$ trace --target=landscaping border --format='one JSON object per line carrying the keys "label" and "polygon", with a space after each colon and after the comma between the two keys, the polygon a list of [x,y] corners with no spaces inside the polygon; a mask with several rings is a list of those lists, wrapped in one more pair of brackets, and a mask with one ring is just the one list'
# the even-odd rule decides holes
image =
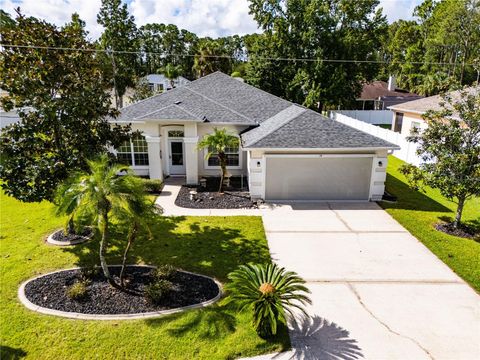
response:
{"label": "landscaping border", "polygon": [[[160,317],[193,309],[202,308],[212,304],[219,300],[223,294],[223,288],[221,283],[214,278],[208,276],[179,269],[177,271],[203,277],[214,281],[218,288],[218,294],[212,299],[200,303],[177,308],[152,312],[128,314],[114,314],[110,315],[106,314],[89,314],[61,311],[47,308],[36,305],[29,301],[25,295],[25,286],[30,282],[42,277],[56,273],[72,270],[77,270],[81,268],[77,267],[75,268],[63,269],[40,275],[25,281],[21,284],[18,290],[18,297],[20,301],[24,306],[33,311],[44,314],[74,319],[85,320],[127,320],[142,319]],[[156,266],[131,264],[126,266],[134,266],[152,268],[156,268]],[[109,267],[119,267],[122,265],[109,265]]]}
{"label": "landscaping border", "polygon": [[52,245],[59,246],[69,246],[76,245],[87,242],[93,238],[93,229],[90,236],[86,236],[78,235],[77,240],[67,241],[58,241],[53,239],[53,235],[59,231],[63,231],[62,227],[49,234],[46,240],[46,242]]}

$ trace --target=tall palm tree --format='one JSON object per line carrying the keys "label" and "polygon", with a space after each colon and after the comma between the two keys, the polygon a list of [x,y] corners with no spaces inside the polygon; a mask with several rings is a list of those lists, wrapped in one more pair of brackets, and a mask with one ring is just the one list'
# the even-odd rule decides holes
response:
{"label": "tall palm tree", "polygon": [[226,176],[227,170],[227,156],[225,152],[227,148],[238,148],[240,143],[238,137],[232,134],[228,133],[225,128],[221,129],[214,128],[214,132],[212,134],[208,134],[203,137],[197,145],[198,149],[208,149],[205,157],[207,161],[211,156],[217,156],[221,170],[221,176],[219,190],[220,194],[223,190],[223,186],[224,180]]}
{"label": "tall palm tree", "polygon": [[[125,213],[133,214],[136,207],[145,200],[145,192],[143,182],[138,177],[134,176],[131,170],[128,166],[111,163],[107,155],[102,155],[96,160],[88,161],[88,171],[74,176],[64,185],[60,187],[56,197],[56,203],[58,207],[58,213],[70,216],[74,214],[82,215],[92,220],[94,225],[101,236],[99,252],[100,264],[107,281],[113,286],[119,288],[109,271],[105,256],[110,234],[109,229],[111,217],[118,217]],[[121,173],[126,175],[119,175]]]}
{"label": "tall palm tree", "polygon": [[181,75],[182,71],[182,69],[180,65],[174,65],[169,63],[164,67],[160,69],[160,71],[170,82],[172,89],[175,87],[175,79],[176,79]]}

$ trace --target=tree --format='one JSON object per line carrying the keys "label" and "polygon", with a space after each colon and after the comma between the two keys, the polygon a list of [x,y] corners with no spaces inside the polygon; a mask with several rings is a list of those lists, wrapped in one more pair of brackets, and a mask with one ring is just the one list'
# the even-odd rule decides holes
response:
{"label": "tree", "polygon": [[182,72],[181,66],[177,65],[177,66],[174,65],[169,63],[164,67],[160,69],[160,71],[170,82],[170,83],[172,90],[175,86],[175,81],[181,74],[181,70]]}
{"label": "tree", "polygon": [[[111,146],[116,147],[129,138],[129,127],[118,126],[110,124],[107,119],[116,115],[116,111],[110,108],[111,101],[108,91],[108,80],[103,77],[99,60],[92,51],[81,51],[91,49],[91,44],[87,41],[83,23],[76,14],[72,18],[72,22],[59,29],[53,25],[32,17],[26,17],[18,12],[15,28],[1,28],[1,36],[5,44],[14,44],[33,47],[18,48],[5,46],[0,56],[0,87],[9,93],[0,100],[3,108],[8,111],[14,108],[18,110],[21,121],[2,130],[0,137],[1,147],[0,177],[3,181],[2,188],[9,195],[23,201],[40,201],[44,199],[51,200],[58,185],[67,178],[71,172],[86,168],[86,160],[104,151]],[[49,50],[43,47],[75,48],[80,51]]]}
{"label": "tree", "polygon": [[228,54],[225,53],[224,49],[219,42],[208,38],[203,38],[199,43],[194,59],[193,69],[197,78],[199,78],[217,71],[221,71],[225,73],[231,73],[231,60]]}
{"label": "tree", "polygon": [[99,252],[100,263],[105,277],[112,286],[119,288],[123,283],[117,284],[111,275],[106,260],[106,253],[110,236],[110,227],[113,219],[130,224],[128,240],[124,255],[123,266],[125,266],[127,255],[132,243],[136,236],[140,225],[144,224],[153,208],[152,202],[148,200],[142,180],[134,175],[128,166],[112,163],[107,155],[102,155],[96,160],[88,160],[88,171],[76,174],[69,179],[64,185],[59,187],[55,201],[58,207],[58,213],[68,215],[82,216],[92,220],[101,237]]}
{"label": "tree", "polygon": [[[250,61],[246,78],[247,82],[280,96],[318,110],[335,107],[352,105],[359,94],[364,81],[372,80],[378,72],[379,67],[375,62],[378,58],[378,44],[387,24],[385,16],[376,7],[380,3],[376,0],[355,1],[339,0],[314,0],[310,1],[298,0],[287,1],[275,0],[268,1],[268,5],[262,0],[250,0],[250,12],[264,32],[263,36],[257,38],[258,44],[250,48],[249,55]],[[358,62],[342,62],[342,60],[358,60]],[[297,59],[285,61],[281,59]]]}
{"label": "tree", "polygon": [[205,157],[207,160],[212,156],[217,156],[221,170],[221,176],[219,188],[220,194],[223,190],[223,185],[227,172],[227,156],[225,152],[227,148],[238,148],[240,143],[239,138],[233,134],[229,134],[226,129],[220,129],[214,128],[214,132],[212,134],[208,134],[203,137],[198,144],[198,149],[208,149]]}
{"label": "tree", "polygon": [[453,225],[456,229],[460,226],[464,204],[471,197],[480,195],[480,94],[478,88],[470,88],[445,96],[441,111],[429,111],[423,116],[429,127],[420,134],[411,136],[409,140],[418,144],[417,154],[421,156],[422,162],[419,169],[409,164],[401,169],[414,187],[422,183],[431,187],[439,189],[443,196],[457,203],[457,209]]}
{"label": "tree", "polygon": [[310,291],[305,286],[305,281],[293,272],[286,271],[275,264],[270,263],[265,265],[242,265],[236,270],[229,274],[228,277],[231,281],[226,287],[230,292],[229,299],[238,303],[240,310],[248,308],[252,311],[253,317],[253,327],[261,337],[268,337],[277,334],[278,322],[283,322],[286,326],[286,318],[285,313],[288,313],[294,320],[295,316],[292,310],[297,309],[305,315],[307,315],[302,305],[311,304],[311,301],[307,295]]}
{"label": "tree", "polygon": [[[138,58],[136,54],[121,52],[138,52],[137,30],[133,16],[129,15],[126,3],[123,5],[121,0],[102,0],[102,5],[97,16],[97,22],[104,27],[104,31],[100,39],[100,47],[106,51],[111,61],[111,67],[105,67],[106,72],[112,71],[112,84],[115,95],[117,108],[123,107],[123,97],[126,91],[127,87],[133,87],[135,82],[135,78],[138,72]],[[120,51],[120,53],[115,53],[115,51]]]}
{"label": "tree", "polygon": [[153,90],[152,90],[149,84],[147,79],[144,77],[140,77],[142,78],[137,78],[135,83],[134,92],[130,99],[133,102],[137,102],[152,96],[156,94],[157,93]]}

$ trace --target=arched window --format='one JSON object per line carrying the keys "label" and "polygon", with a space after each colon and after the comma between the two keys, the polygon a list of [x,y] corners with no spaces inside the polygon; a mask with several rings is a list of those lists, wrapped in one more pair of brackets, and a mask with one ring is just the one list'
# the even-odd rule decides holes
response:
{"label": "arched window", "polygon": [[149,165],[148,154],[148,146],[144,136],[137,134],[135,134],[130,141],[124,142],[117,150],[117,159],[122,163],[128,164],[132,166],[145,166]]}

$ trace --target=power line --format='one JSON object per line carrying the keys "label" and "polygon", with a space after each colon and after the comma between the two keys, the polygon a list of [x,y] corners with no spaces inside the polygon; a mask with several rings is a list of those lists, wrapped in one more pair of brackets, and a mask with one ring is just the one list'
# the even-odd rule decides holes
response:
{"label": "power line", "polygon": [[[11,48],[20,48],[39,49],[57,51],[72,51],[95,52],[99,52],[111,54],[151,55],[179,57],[195,57],[200,55],[192,54],[180,54],[161,52],[137,51],[115,50],[84,48],[56,47],[32,45],[0,44],[0,47]],[[316,62],[343,63],[365,63],[386,64],[390,61],[380,60],[364,60],[342,59],[327,59],[309,58],[265,57],[252,55],[257,59],[261,60],[278,61]],[[456,63],[440,62],[395,62],[401,64],[426,65],[431,65],[452,66]],[[233,59],[236,60],[237,58],[227,55],[201,55],[202,57],[207,58]],[[465,63],[464,66],[473,66],[476,64],[470,63]]]}

